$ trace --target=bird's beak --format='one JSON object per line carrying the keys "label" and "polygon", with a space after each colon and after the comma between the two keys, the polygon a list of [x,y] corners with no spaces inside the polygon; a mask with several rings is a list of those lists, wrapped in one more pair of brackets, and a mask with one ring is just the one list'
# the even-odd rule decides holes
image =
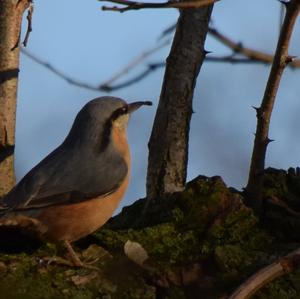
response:
{"label": "bird's beak", "polygon": [[141,106],[146,105],[151,106],[152,104],[152,102],[150,101],[137,101],[139,102],[135,102],[128,104],[128,113],[132,113],[133,112],[140,108]]}

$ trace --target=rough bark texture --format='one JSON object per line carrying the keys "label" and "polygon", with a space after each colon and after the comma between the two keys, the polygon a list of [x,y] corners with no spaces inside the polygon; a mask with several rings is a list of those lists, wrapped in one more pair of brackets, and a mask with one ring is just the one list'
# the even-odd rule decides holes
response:
{"label": "rough bark texture", "polygon": [[263,173],[265,166],[265,160],[268,143],[273,140],[268,138],[271,116],[277,92],[283,72],[288,63],[292,61],[292,59],[288,54],[288,49],[294,25],[300,10],[300,4],[299,0],[293,0],[285,4],[287,8],[285,18],[282,27],[277,46],[269,77],[262,102],[260,107],[256,108],[257,114],[257,125],[252,155],[251,159],[251,163],[248,181],[246,189],[248,193],[248,200],[250,205],[259,213],[261,213],[262,207],[262,187]]}
{"label": "rough bark texture", "polygon": [[190,121],[192,112],[192,99],[197,76],[203,61],[205,57],[204,44],[207,32],[212,6],[203,8],[182,10],[178,21],[175,35],[170,53],[167,59],[166,67],[162,89],[151,136],[149,143],[149,154],[147,180],[147,198],[152,199],[165,194],[183,190],[186,180],[188,153],[188,145]]}
{"label": "rough bark texture", "polygon": [[6,193],[13,186],[15,181],[14,170],[14,158],[15,130],[17,85],[18,81],[19,63],[19,41],[20,29],[23,12],[28,7],[30,0],[1,0],[0,3],[0,197]]}

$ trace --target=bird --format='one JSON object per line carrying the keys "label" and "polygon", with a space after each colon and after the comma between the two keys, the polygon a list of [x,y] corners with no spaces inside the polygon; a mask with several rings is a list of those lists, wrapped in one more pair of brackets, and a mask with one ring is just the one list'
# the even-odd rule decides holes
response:
{"label": "bird", "polygon": [[127,139],[127,126],[130,115],[143,105],[152,105],[151,101],[141,101],[129,103],[120,98],[104,96],[96,98],[88,102],[78,113],[68,134],[63,142],[25,175],[15,187],[0,201],[0,226],[19,226],[38,235],[40,239],[52,242],[63,242],[69,254],[73,266],[82,266],[83,264],[72,247],[71,243],[93,233],[110,219],[123,197],[128,185],[130,172],[130,154]]}

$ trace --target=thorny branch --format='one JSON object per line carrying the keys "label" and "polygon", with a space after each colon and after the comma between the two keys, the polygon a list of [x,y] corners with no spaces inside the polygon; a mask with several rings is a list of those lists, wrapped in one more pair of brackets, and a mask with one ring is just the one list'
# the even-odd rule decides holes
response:
{"label": "thorny branch", "polygon": [[265,166],[265,158],[268,144],[272,141],[268,136],[271,117],[272,112],[283,71],[287,65],[293,61],[293,57],[289,56],[288,49],[295,22],[300,10],[300,0],[292,0],[285,3],[286,7],[286,13],[277,45],[268,80],[262,102],[260,107],[256,108],[257,120],[257,125],[250,167],[248,183],[246,188],[249,204],[260,214],[262,211],[262,196],[263,174]]}
{"label": "thorny branch", "polygon": [[220,0],[207,0],[185,1],[175,1],[171,0],[166,2],[160,3],[149,3],[141,2],[126,0],[98,0],[101,1],[109,2],[113,3],[125,6],[126,7],[114,6],[110,7],[104,6],[103,5],[102,10],[108,11],[112,11],[123,12],[130,10],[148,9],[161,8],[181,8],[179,9],[188,8],[198,8],[202,7],[207,6],[216,2]]}

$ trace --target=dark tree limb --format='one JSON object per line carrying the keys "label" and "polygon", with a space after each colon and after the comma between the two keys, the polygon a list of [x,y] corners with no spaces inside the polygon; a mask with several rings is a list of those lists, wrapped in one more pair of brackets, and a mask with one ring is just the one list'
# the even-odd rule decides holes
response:
{"label": "dark tree limb", "polygon": [[185,10],[181,10],[173,42],[169,56],[167,60],[165,73],[159,102],[149,143],[149,154],[147,178],[147,196],[149,200],[154,199],[164,194],[171,193],[182,190],[186,181],[188,154],[188,146],[190,122],[192,111],[192,100],[197,77],[206,54],[204,47],[210,17],[212,10],[212,4],[211,6],[195,9]]}
{"label": "dark tree limb", "polygon": [[265,166],[265,160],[267,148],[268,145],[271,141],[268,136],[271,117],[272,112],[277,92],[283,71],[287,65],[293,61],[292,57],[288,55],[288,49],[294,25],[300,10],[300,0],[292,0],[286,3],[286,12],[272,65],[262,102],[260,107],[256,108],[257,120],[257,125],[251,161],[249,176],[246,191],[249,203],[260,215],[262,208],[262,195],[263,173]]}
{"label": "dark tree limb", "polygon": [[123,12],[130,10],[148,9],[163,8],[178,8],[182,9],[187,8],[198,8],[210,5],[220,0],[206,0],[184,1],[173,1],[171,0],[166,2],[160,3],[141,2],[126,0],[100,0],[98,1],[102,1],[114,3],[121,5],[125,6],[124,7],[114,6],[110,7],[104,6],[103,5],[102,10],[108,11],[112,11]]}
{"label": "dark tree limb", "polygon": [[298,268],[300,264],[300,249],[298,249],[281,258],[277,261],[259,271],[246,280],[243,284],[238,287],[233,294],[226,299],[245,299],[249,298],[268,283],[281,276],[291,272]]}
{"label": "dark tree limb", "polygon": [[0,3],[0,73],[0,197],[7,193],[14,184],[15,180],[14,169],[14,155],[15,133],[16,105],[19,66],[19,43],[22,17],[25,10],[30,6],[31,2],[30,0],[1,0]]}

